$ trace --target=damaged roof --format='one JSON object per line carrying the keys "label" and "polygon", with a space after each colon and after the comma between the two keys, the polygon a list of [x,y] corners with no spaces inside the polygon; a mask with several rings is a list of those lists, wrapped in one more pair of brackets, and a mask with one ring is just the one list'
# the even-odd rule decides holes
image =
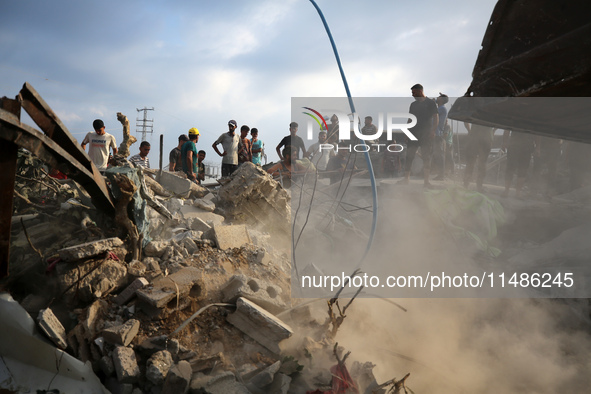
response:
{"label": "damaged roof", "polygon": [[[591,121],[590,101],[586,99],[570,101],[534,100],[513,101],[498,98],[516,97],[523,98],[558,97],[583,98],[591,95],[591,4],[584,0],[561,2],[546,0],[499,0],[491,16],[473,72],[473,80],[465,95],[452,106],[449,117],[457,120],[489,125],[501,128],[521,130],[537,134],[581,142],[591,142],[591,135],[587,126]],[[472,100],[468,97],[495,98],[486,100]],[[564,107],[556,112],[555,107]]]}

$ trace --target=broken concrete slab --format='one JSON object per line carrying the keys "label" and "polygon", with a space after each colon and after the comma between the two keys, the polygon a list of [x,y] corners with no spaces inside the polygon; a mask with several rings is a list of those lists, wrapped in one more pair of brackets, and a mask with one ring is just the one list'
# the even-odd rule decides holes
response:
{"label": "broken concrete slab", "polygon": [[237,394],[251,394],[251,392],[241,383],[237,381],[235,376],[231,371],[226,371],[214,376],[205,375],[200,373],[195,375],[191,381],[190,388],[190,392],[193,393],[224,394],[228,393]]}
{"label": "broken concrete slab", "polygon": [[119,346],[114,349],[112,356],[113,362],[119,383],[135,383],[140,376],[140,371],[135,354],[133,349],[121,346]]}
{"label": "broken concrete slab", "polygon": [[64,327],[54,314],[50,308],[40,310],[38,317],[38,321],[39,325],[44,333],[55,343],[57,347],[63,350],[67,349],[66,337],[66,333]]}
{"label": "broken concrete slab", "polygon": [[[210,212],[201,209],[193,206],[187,205],[183,205],[180,210],[185,220],[196,218],[199,218],[212,227],[216,225],[222,224],[225,220],[223,216]],[[203,231],[202,229],[198,231]]]}
{"label": "broken concrete slab", "polygon": [[192,205],[196,207],[205,211],[211,212],[215,212],[214,211],[216,207],[214,203],[210,200],[202,199],[195,199]]}
{"label": "broken concrete slab", "polygon": [[231,225],[227,226],[219,225],[215,225],[213,228],[213,233],[217,244],[220,250],[224,250],[232,248],[239,248],[245,244],[249,244],[251,241],[249,236],[245,225]]}
{"label": "broken concrete slab", "polygon": [[230,279],[221,289],[223,296],[223,301],[233,303],[240,297],[246,298],[269,311],[274,313],[278,313],[288,308],[279,296],[282,292],[281,288],[260,279],[248,277],[244,275],[233,275]]}
{"label": "broken concrete slab", "polygon": [[203,288],[202,283],[202,271],[194,267],[186,267],[166,277],[157,278],[151,285],[136,292],[139,299],[154,307],[159,308],[165,307],[168,302],[178,297],[194,296],[198,296]]}
{"label": "broken concrete slab", "polygon": [[136,291],[141,289],[149,284],[148,280],[142,277],[141,277],[134,280],[131,284],[115,297],[114,302],[118,305],[122,305],[126,303],[130,300],[135,296]]}
{"label": "broken concrete slab", "polygon": [[173,193],[177,195],[186,196],[190,193],[191,189],[191,181],[178,175],[177,174],[165,171],[162,171],[159,175],[158,181],[164,188]]}
{"label": "broken concrete slab", "polygon": [[274,377],[273,381],[268,387],[266,392],[270,394],[287,394],[289,391],[292,379],[291,377],[285,374],[281,373],[277,373]]}
{"label": "broken concrete slab", "polygon": [[236,311],[228,316],[227,320],[239,329],[275,354],[280,354],[279,342],[291,336],[293,332],[289,326],[264,309],[252,302],[244,298],[238,298],[236,305]]}
{"label": "broken concrete slab", "polygon": [[268,174],[262,168],[250,163],[244,163],[232,174],[228,183],[220,187],[218,194],[218,203],[231,217],[249,224],[262,225],[269,231],[279,231],[289,234],[291,221],[290,195]]}
{"label": "broken concrete slab", "polygon": [[138,333],[140,326],[140,321],[135,319],[131,319],[124,323],[124,324],[111,327],[103,330],[102,333],[104,340],[112,344],[120,345],[124,346],[128,346]]}
{"label": "broken concrete slab", "polygon": [[161,394],[183,394],[188,392],[192,374],[191,366],[188,362],[183,360],[173,366],[168,372],[166,379],[162,388]]}
{"label": "broken concrete slab", "polygon": [[156,385],[160,385],[164,382],[167,375],[170,369],[174,363],[171,353],[165,350],[163,350],[155,353],[150,357],[146,363],[146,379],[155,384]]}
{"label": "broken concrete slab", "polygon": [[169,245],[169,243],[168,242],[160,241],[152,241],[148,243],[144,249],[144,256],[149,257],[154,257],[161,258],[164,253],[165,253],[166,249]]}
{"label": "broken concrete slab", "polygon": [[281,366],[281,361],[277,361],[266,368],[251,378],[249,382],[248,381],[248,386],[253,388],[255,392],[262,390],[273,382],[275,374],[278,372]]}
{"label": "broken concrete slab", "polygon": [[58,263],[56,267],[56,271],[58,275],[58,283],[61,291],[66,291],[67,298],[73,298],[75,293],[79,300],[85,302],[90,302],[109,294],[121,288],[127,284],[127,268],[125,264],[119,261],[109,259],[99,261],[91,260],[76,264],[62,263]]}
{"label": "broken concrete slab", "polygon": [[65,261],[74,261],[95,256],[121,246],[123,245],[123,241],[116,237],[89,242],[74,246],[58,250],[59,257]]}

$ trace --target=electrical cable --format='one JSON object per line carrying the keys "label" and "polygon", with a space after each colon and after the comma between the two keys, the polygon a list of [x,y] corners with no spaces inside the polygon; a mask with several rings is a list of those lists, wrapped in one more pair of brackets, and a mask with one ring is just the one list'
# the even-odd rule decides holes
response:
{"label": "electrical cable", "polygon": [[[377,217],[378,207],[377,188],[373,169],[369,153],[368,151],[364,152],[370,178],[373,197],[373,210],[372,225],[369,238],[364,252],[357,266],[358,269],[362,264],[368,254],[373,242],[374,237],[377,227]],[[309,0],[315,8],[321,19],[331,44],[335,57],[341,76],[346,92],[350,108],[352,113],[356,113],[353,101],[348,84],[334,40],[331,31],[321,10],[314,0]],[[364,140],[363,143],[366,145]]]}

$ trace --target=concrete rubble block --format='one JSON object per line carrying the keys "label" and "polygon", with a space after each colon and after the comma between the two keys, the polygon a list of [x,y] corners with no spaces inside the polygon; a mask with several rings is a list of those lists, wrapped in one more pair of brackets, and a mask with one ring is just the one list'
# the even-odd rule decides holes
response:
{"label": "concrete rubble block", "polygon": [[58,276],[58,283],[62,291],[67,291],[66,295],[67,299],[77,296],[79,301],[90,302],[105,296],[121,288],[127,284],[127,268],[125,263],[109,259],[104,261],[98,261],[90,260],[87,262],[76,264],[57,263],[56,269]]}
{"label": "concrete rubble block", "polygon": [[145,264],[138,260],[132,260],[128,265],[128,274],[132,279],[136,279],[145,275],[146,271],[147,268],[146,268]]}
{"label": "concrete rubble block", "polygon": [[161,258],[164,253],[165,253],[166,249],[169,245],[169,243],[168,242],[160,241],[152,241],[148,243],[144,249],[144,256],[147,257],[154,257]]}
{"label": "concrete rubble block", "polygon": [[139,330],[140,326],[140,321],[135,319],[131,319],[121,325],[113,326],[102,331],[102,335],[105,341],[112,344],[126,346],[130,344],[137,334]]}
{"label": "concrete rubble block", "polygon": [[40,326],[42,330],[51,340],[58,348],[63,349],[67,349],[66,334],[65,329],[61,323],[54,314],[50,308],[39,310],[39,314],[37,319]]}
{"label": "concrete rubble block", "polygon": [[123,241],[116,237],[105,239],[86,243],[62,249],[57,252],[60,258],[65,261],[74,261],[95,256],[123,245]]}
{"label": "concrete rubble block", "polygon": [[281,366],[281,361],[277,361],[261,371],[250,379],[248,383],[248,387],[253,391],[260,391],[264,389],[272,383],[275,375],[279,370]]}
{"label": "concrete rubble block", "polygon": [[[211,227],[214,225],[222,224],[225,220],[223,216],[210,212],[201,209],[193,206],[188,205],[184,205],[180,210],[182,214],[185,221],[196,218],[200,219]],[[195,229],[199,231],[205,231],[200,229]]]}
{"label": "concrete rubble block", "polygon": [[161,385],[164,381],[170,369],[174,363],[171,353],[165,350],[163,350],[155,353],[150,357],[146,363],[146,379],[156,385]]}
{"label": "concrete rubble block", "polygon": [[177,174],[165,171],[162,171],[160,175],[159,183],[166,189],[174,194],[183,196],[188,195],[191,191],[191,181],[178,175]]}
{"label": "concrete rubble block", "polygon": [[245,244],[249,244],[251,241],[249,236],[245,225],[231,225],[227,226],[219,225],[215,225],[213,228],[215,240],[220,250],[224,250],[232,248],[239,248]]}
{"label": "concrete rubble block", "polygon": [[95,338],[100,330],[99,326],[102,322],[102,318],[107,310],[109,306],[105,300],[97,300],[91,304],[86,310],[81,322],[85,331],[86,337],[89,341]]}
{"label": "concrete rubble block", "polygon": [[118,305],[122,305],[128,302],[135,295],[136,291],[141,289],[149,284],[148,280],[142,277],[141,277],[134,280],[131,284],[115,297],[114,302]]}
{"label": "concrete rubble block", "polygon": [[202,199],[195,199],[193,202],[193,206],[194,206],[208,212],[214,212],[214,211],[216,207],[214,203],[210,200]]}
{"label": "concrete rubble block", "polygon": [[99,361],[99,367],[103,373],[107,376],[111,376],[115,373],[115,369],[113,361],[111,357],[107,356],[103,356]]}
{"label": "concrete rubble block", "polygon": [[219,188],[217,207],[221,207],[232,217],[250,224],[263,225],[267,230],[280,231],[288,234],[291,229],[291,211],[289,194],[268,174],[261,168],[251,163],[243,163],[232,175],[228,183]]}
{"label": "concrete rubble block", "polygon": [[138,366],[134,350],[128,347],[118,346],[113,350],[112,357],[118,381],[121,383],[135,383],[138,379],[140,375],[140,370]]}
{"label": "concrete rubble block", "polygon": [[[136,291],[138,298],[142,301],[153,307],[158,308],[166,307],[168,303],[178,298],[185,298],[188,296],[199,296],[203,287],[201,270],[194,267],[186,267],[166,277],[160,277],[153,281],[152,285]],[[170,307],[175,307],[171,303]]]}
{"label": "concrete rubble block", "polygon": [[195,217],[196,218],[192,218],[186,219],[186,221],[187,227],[191,229],[192,230],[205,233],[206,232],[210,230],[211,230],[211,226],[208,224],[203,220],[201,218]]}
{"label": "concrete rubble block", "polygon": [[240,297],[236,302],[237,310],[226,318],[233,325],[272,352],[276,354],[280,353],[279,342],[291,336],[294,333],[290,327],[270,313],[247,299]]}
{"label": "concrete rubble block", "polygon": [[191,381],[190,388],[190,392],[193,393],[222,394],[230,393],[235,394],[251,394],[250,390],[244,385],[236,380],[235,376],[231,371],[226,371],[214,376],[206,375],[199,373],[194,375]]}
{"label": "concrete rubble block", "polygon": [[189,362],[183,360],[176,364],[171,367],[166,377],[164,384],[162,388],[161,394],[183,394],[188,392],[190,383],[191,382],[192,372]]}
{"label": "concrete rubble block", "polygon": [[289,391],[292,378],[285,374],[281,373],[277,373],[274,377],[273,382],[269,386],[265,392],[269,394],[287,394]]}
{"label": "concrete rubble block", "polygon": [[235,302],[240,296],[251,301],[273,313],[278,313],[288,308],[279,296],[282,291],[279,287],[271,284],[261,279],[251,278],[244,275],[233,275],[230,279],[221,289],[223,296],[223,301],[231,303]]}

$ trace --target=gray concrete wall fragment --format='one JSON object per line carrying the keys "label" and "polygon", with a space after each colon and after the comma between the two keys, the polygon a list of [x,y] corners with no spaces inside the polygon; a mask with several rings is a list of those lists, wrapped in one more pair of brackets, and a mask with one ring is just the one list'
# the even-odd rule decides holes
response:
{"label": "gray concrete wall fragment", "polygon": [[74,261],[95,256],[123,245],[123,241],[116,237],[94,241],[62,249],[57,252],[62,260],[67,261]]}
{"label": "gray concrete wall fragment", "polygon": [[44,333],[55,343],[58,348],[63,349],[67,349],[66,337],[66,333],[64,327],[54,314],[50,308],[39,310],[38,321],[39,325]]}
{"label": "gray concrete wall fragment", "polygon": [[227,317],[228,321],[240,330],[274,353],[279,354],[280,352],[279,342],[291,336],[294,333],[290,327],[267,311],[250,301],[244,298],[239,298],[236,303],[237,308],[235,312]]}
{"label": "gray concrete wall fragment", "polygon": [[138,366],[136,357],[133,349],[125,347],[119,346],[114,349],[112,356],[113,362],[119,383],[133,383],[137,381],[140,375],[140,370]]}
{"label": "gray concrete wall fragment", "polygon": [[115,326],[106,329],[102,331],[103,338],[110,343],[124,346],[128,346],[138,333],[140,326],[140,321],[135,319],[131,319],[121,325]]}

